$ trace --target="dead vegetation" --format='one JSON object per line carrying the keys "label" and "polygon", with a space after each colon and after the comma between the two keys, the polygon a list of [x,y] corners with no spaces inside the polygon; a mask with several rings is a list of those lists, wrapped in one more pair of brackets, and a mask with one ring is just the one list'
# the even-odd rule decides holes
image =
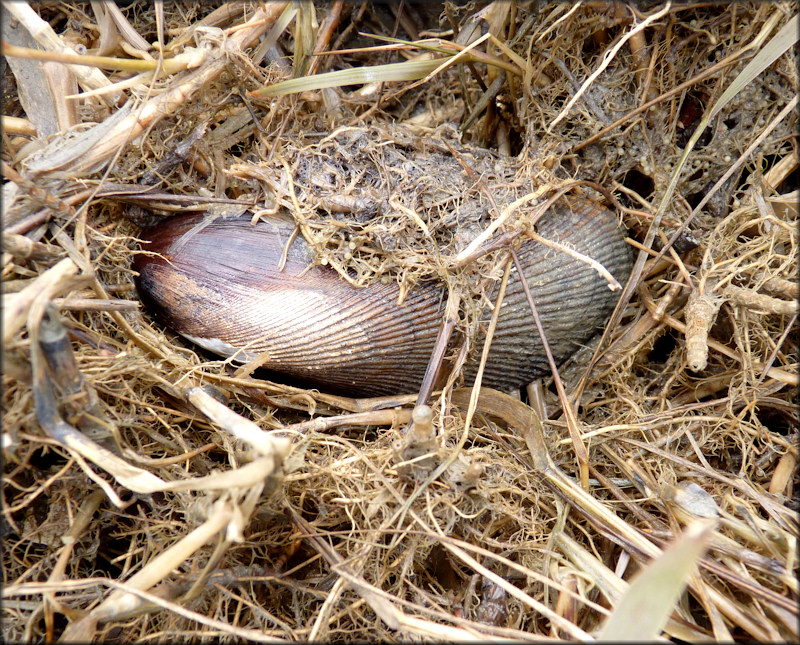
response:
{"label": "dead vegetation", "polygon": [[[797,118],[796,8],[789,3],[675,4],[498,2],[466,4],[256,3],[150,5],[3,3],[3,138],[3,636],[6,641],[106,639],[521,640],[620,638],[620,622],[677,640],[797,640]],[[468,332],[485,287],[504,275],[497,253],[483,255],[463,271],[465,249],[495,216],[516,199],[501,240],[526,231],[545,202],[566,190],[606,201],[618,211],[639,260],[608,328],[550,378],[530,385],[522,398],[452,384],[415,409],[416,395],[354,400],[285,385],[201,353],[141,312],[129,269],[140,227],[175,211],[290,213],[319,258],[356,284],[395,279],[406,288],[436,278],[461,291],[461,329]],[[644,596],[673,611],[660,618],[628,603]]]}

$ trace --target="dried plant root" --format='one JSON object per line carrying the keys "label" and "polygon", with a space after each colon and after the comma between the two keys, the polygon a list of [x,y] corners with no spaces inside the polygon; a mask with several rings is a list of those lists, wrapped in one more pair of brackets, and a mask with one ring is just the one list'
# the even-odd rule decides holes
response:
{"label": "dried plant root", "polygon": [[800,284],[796,281],[789,280],[777,276],[769,277],[763,276],[767,278],[763,283],[762,287],[766,290],[772,292],[773,294],[796,300],[800,298]]}
{"label": "dried plant root", "polygon": [[707,366],[708,356],[708,333],[715,320],[723,299],[712,291],[702,294],[695,290],[690,296],[685,309],[686,327],[686,341],[687,363],[690,369],[694,371],[701,371]]}
{"label": "dried plant root", "polygon": [[726,285],[722,291],[722,295],[727,299],[738,305],[743,306],[754,311],[770,314],[793,315],[797,314],[800,308],[797,301],[788,301],[758,293],[754,290],[742,288],[735,285]]}

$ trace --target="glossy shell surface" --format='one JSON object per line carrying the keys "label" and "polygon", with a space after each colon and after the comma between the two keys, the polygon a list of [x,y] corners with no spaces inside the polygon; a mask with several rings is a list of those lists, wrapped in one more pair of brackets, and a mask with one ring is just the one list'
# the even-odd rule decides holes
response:
{"label": "glossy shell surface", "polygon": [[[442,286],[432,283],[415,287],[398,307],[399,286],[394,283],[355,288],[328,267],[309,267],[314,258],[301,237],[292,242],[283,271],[278,271],[280,257],[295,227],[291,220],[278,217],[251,227],[249,217],[208,221],[201,216],[182,216],[169,218],[143,234],[148,254],[137,254],[133,268],[138,272],[137,287],[144,304],[168,326],[186,338],[218,354],[244,362],[266,354],[263,367],[327,391],[358,395],[412,394],[419,388],[437,336],[445,300]],[[620,295],[588,265],[533,241],[524,242],[518,253],[556,361],[564,360],[602,327]],[[521,284],[512,270],[483,381],[486,386],[504,389],[520,386],[550,371]],[[540,235],[564,243],[600,262],[624,285],[630,270],[632,257],[613,213],[588,200],[572,199],[550,209],[536,226]],[[481,345],[466,371],[467,383],[472,381]]]}

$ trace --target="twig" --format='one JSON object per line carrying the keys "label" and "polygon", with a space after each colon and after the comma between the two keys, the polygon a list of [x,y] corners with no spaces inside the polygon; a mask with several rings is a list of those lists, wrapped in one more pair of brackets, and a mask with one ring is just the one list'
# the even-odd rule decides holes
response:
{"label": "twig", "polygon": [[456,290],[451,288],[448,292],[448,297],[444,314],[434,347],[421,384],[416,403],[416,407],[426,404],[434,387],[441,368],[443,359],[449,345],[450,339],[458,321],[458,312],[461,301],[460,293]]}
{"label": "twig", "polygon": [[186,389],[186,399],[212,421],[229,432],[236,438],[245,442],[255,449],[264,457],[271,457],[275,462],[276,466],[290,451],[290,440],[285,437],[281,437],[262,431],[256,424],[231,410],[225,405],[214,398],[199,386]]}
{"label": "twig", "polygon": [[562,409],[573,444],[573,448],[578,462],[581,484],[584,489],[588,491],[588,452],[582,441],[580,429],[577,418],[565,390],[551,351],[531,292],[521,265],[515,252],[511,249],[511,254],[535,323],[554,379]]}

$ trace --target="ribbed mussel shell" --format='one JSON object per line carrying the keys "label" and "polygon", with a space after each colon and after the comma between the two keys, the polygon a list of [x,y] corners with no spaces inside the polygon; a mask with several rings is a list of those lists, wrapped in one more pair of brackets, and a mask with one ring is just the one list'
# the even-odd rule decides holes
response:
{"label": "ribbed mussel shell", "polygon": [[[200,216],[180,216],[167,219],[143,235],[148,253],[137,255],[133,267],[139,274],[136,285],[144,303],[175,331],[206,348],[244,362],[267,353],[263,368],[290,376],[322,390],[361,395],[413,393],[419,388],[437,336],[446,299],[440,285],[432,283],[414,288],[398,307],[399,285],[378,283],[362,288],[353,287],[327,266],[308,268],[314,257],[300,236],[291,245],[283,271],[278,271],[280,257],[295,227],[291,219],[278,217],[251,226],[249,217],[210,221]],[[556,361],[563,361],[603,325],[620,295],[586,263],[532,241],[526,241],[517,252]],[[521,284],[512,271],[483,379],[484,386],[504,389],[520,386],[550,371]],[[597,203],[582,199],[563,199],[536,224],[541,236],[559,241],[603,264],[622,284],[627,279],[632,261],[615,216]],[[466,369],[467,382],[472,381],[477,359]]]}

